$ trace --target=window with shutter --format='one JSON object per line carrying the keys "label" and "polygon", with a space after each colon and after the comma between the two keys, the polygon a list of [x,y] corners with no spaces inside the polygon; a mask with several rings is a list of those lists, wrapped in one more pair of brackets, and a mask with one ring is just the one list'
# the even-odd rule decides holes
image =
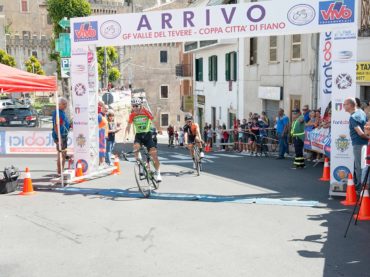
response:
{"label": "window with shutter", "polygon": [[161,88],[161,99],[167,99],[168,97],[168,86],[166,85],[162,85]]}
{"label": "window with shutter", "polygon": [[236,81],[237,79],[237,54],[236,52],[232,52],[231,54],[230,52],[232,59],[231,58],[232,62],[232,66],[230,66],[230,70],[232,71],[231,78],[229,78],[233,81]]}
{"label": "window with shutter", "polygon": [[167,63],[168,61],[168,57],[167,52],[166,50],[162,50],[161,52],[160,50],[160,63]]}
{"label": "window with shutter", "polygon": [[28,12],[28,0],[21,0],[21,12]]}
{"label": "window with shutter", "polygon": [[196,65],[195,63],[196,67],[196,81],[203,81],[203,58],[198,58],[200,59],[196,59]]}
{"label": "window with shutter", "polygon": [[225,76],[226,81],[230,81],[230,53],[226,53],[225,56]]}
{"label": "window with shutter", "polygon": [[161,114],[161,127],[165,127],[169,125],[169,114],[163,114],[165,113]]}

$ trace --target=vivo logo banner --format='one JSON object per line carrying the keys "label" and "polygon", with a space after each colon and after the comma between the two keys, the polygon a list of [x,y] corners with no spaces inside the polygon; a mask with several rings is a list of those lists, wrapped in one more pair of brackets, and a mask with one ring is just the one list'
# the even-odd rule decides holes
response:
{"label": "vivo logo banner", "polygon": [[236,4],[208,6],[203,7],[134,13],[93,16],[82,18],[71,18],[72,29],[71,34],[71,41],[75,48],[81,45],[93,44],[99,46],[135,45],[157,43],[194,41],[212,39],[224,39],[282,34],[313,33],[327,31],[327,24],[336,24],[343,28],[355,26],[355,0],[329,1],[308,0],[303,3],[295,1],[279,1],[278,5],[273,1],[252,2]]}

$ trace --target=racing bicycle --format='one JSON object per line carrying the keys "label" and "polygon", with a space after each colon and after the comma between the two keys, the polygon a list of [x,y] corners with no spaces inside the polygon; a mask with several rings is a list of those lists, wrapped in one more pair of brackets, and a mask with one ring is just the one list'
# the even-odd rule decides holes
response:
{"label": "racing bicycle", "polygon": [[196,172],[197,172],[197,176],[200,176],[200,171],[202,171],[203,170],[202,165],[200,154],[200,150],[197,142],[192,142],[194,154],[194,160]]}
{"label": "racing bicycle", "polygon": [[121,159],[128,160],[127,156],[134,154],[138,152],[138,159],[135,161],[134,170],[135,179],[139,190],[146,199],[151,195],[152,191],[159,188],[159,184],[155,178],[155,171],[154,162],[147,149],[142,144],[139,150],[124,153],[126,152],[122,152]]}

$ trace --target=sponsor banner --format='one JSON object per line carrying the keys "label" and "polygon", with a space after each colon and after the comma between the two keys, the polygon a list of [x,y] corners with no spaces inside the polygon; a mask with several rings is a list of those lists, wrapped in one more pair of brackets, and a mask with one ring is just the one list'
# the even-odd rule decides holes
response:
{"label": "sponsor banner", "polygon": [[357,46],[357,28],[355,29],[342,29],[333,31],[333,64],[332,95],[332,113],[331,136],[332,145],[331,150],[331,177],[329,194],[345,193],[347,178],[350,171],[353,175],[353,167],[354,163],[352,147],[349,132],[349,114],[345,112],[343,105],[344,100],[349,97],[356,97],[356,68]]}
{"label": "sponsor banner", "polygon": [[366,82],[369,83],[370,81],[370,62],[358,62],[356,68],[357,82],[360,83]]}
{"label": "sponsor banner", "polygon": [[[72,58],[71,69],[72,77],[71,82],[73,101],[73,113],[74,111],[73,120],[74,134],[73,139],[75,147],[74,152],[74,161],[76,162],[79,160],[90,161],[89,157],[90,139],[89,134],[89,106],[88,102],[89,98],[89,87],[88,64],[88,47],[72,48]],[[85,168],[89,168],[88,164]]]}
{"label": "sponsor banner", "polygon": [[305,131],[304,149],[308,150],[323,154],[326,156],[330,157],[331,137],[330,130],[329,128],[311,129],[307,128]]}
{"label": "sponsor banner", "polygon": [[72,45],[91,45],[102,46],[135,45],[157,43],[194,41],[275,35],[283,33],[286,35],[300,33],[327,32],[328,26],[339,25],[344,29],[356,26],[355,15],[355,0],[336,0],[328,1],[308,0],[303,3],[295,3],[291,1],[280,1],[278,5],[273,1],[256,2],[226,5],[207,6],[203,7],[134,13],[93,16],[81,18],[71,18],[71,35]]}
{"label": "sponsor banner", "polygon": [[99,134],[98,113],[98,77],[97,54],[95,46],[89,46],[88,51],[88,76],[89,88],[88,103],[89,115],[88,119],[89,125],[89,151],[88,170],[93,171],[97,171],[99,164],[99,139],[98,132]]}
{"label": "sponsor banner", "polygon": [[[53,140],[52,135],[50,130],[40,130],[36,131],[1,131],[0,135],[1,137],[1,154],[57,154],[56,145]],[[73,133],[70,131],[67,142],[68,148],[68,152],[73,151]]]}
{"label": "sponsor banner", "polygon": [[320,92],[319,95],[319,105],[318,105],[321,109],[321,111],[325,111],[328,105],[331,100],[332,94],[332,63],[333,47],[332,32],[328,31],[320,34],[320,41],[319,64],[319,83]]}

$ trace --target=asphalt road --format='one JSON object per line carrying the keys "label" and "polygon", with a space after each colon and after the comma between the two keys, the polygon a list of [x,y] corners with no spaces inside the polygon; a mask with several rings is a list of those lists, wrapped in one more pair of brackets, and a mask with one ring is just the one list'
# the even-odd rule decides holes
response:
{"label": "asphalt road", "polygon": [[344,240],[343,235],[352,210],[339,204],[339,199],[328,199],[328,183],[318,181],[323,168],[309,166],[303,170],[290,170],[292,160],[278,160],[262,157],[247,157],[237,153],[215,152],[206,155],[201,176],[195,176],[187,151],[183,149],[173,149],[162,145],[159,150],[161,159],[163,180],[158,191],[149,199],[142,199],[136,188],[132,163],[121,162],[121,175],[104,177],[64,188],[52,188],[48,179],[55,173],[55,157],[1,157],[0,168],[12,164],[21,168],[30,167],[34,186],[37,190],[34,196],[19,196],[17,192],[0,196],[0,236],[2,240],[0,250],[0,276],[34,277],[48,276],[244,276],[370,276],[370,223],[361,221],[357,226],[351,226],[348,237]]}

